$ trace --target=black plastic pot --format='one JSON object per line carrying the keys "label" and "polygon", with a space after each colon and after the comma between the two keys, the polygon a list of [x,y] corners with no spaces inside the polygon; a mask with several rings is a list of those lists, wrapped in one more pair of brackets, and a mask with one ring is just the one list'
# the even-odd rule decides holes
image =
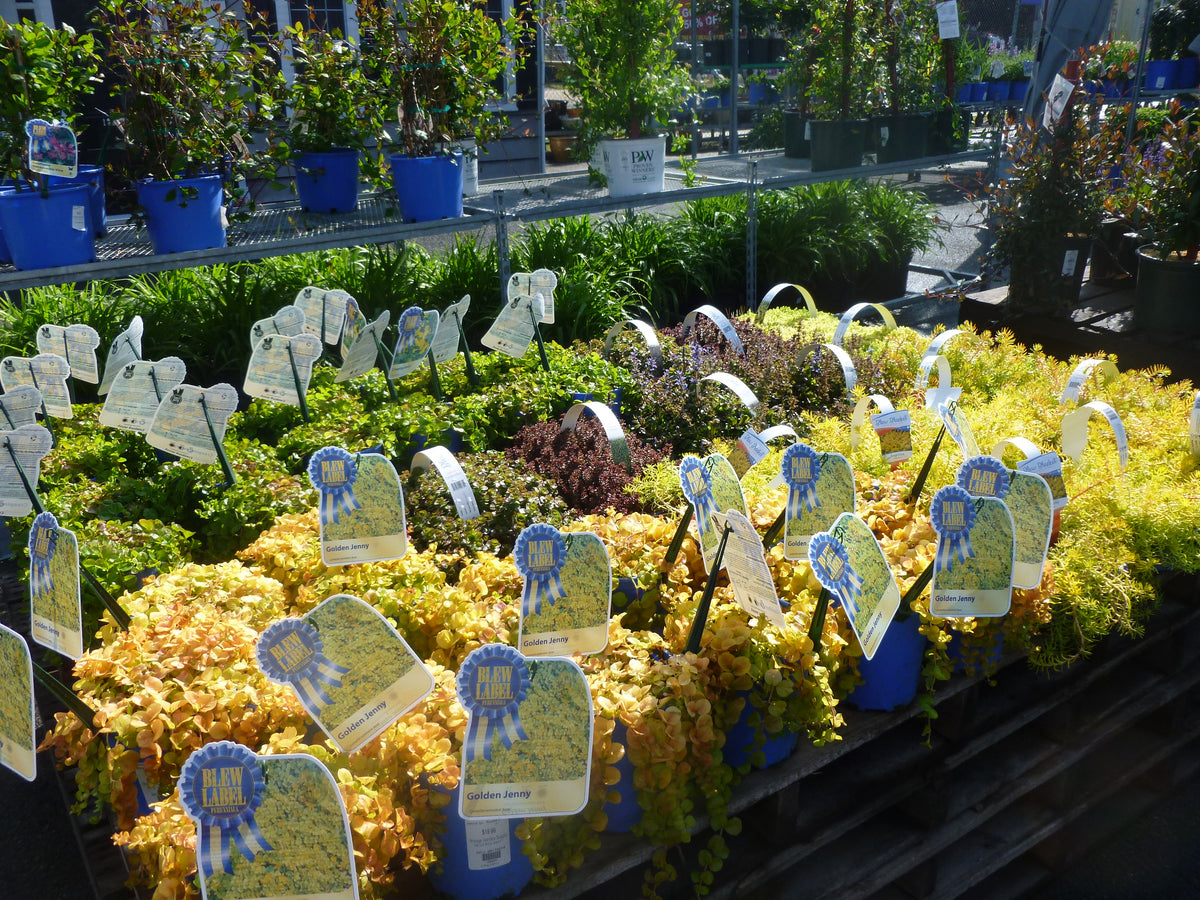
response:
{"label": "black plastic pot", "polygon": [[799,110],[786,110],[782,111],[783,121],[783,135],[784,157],[798,159],[807,159],[810,155],[810,141],[805,137],[807,120],[802,116]]}
{"label": "black plastic pot", "polygon": [[871,128],[875,146],[877,163],[885,163],[920,158],[929,155],[927,151],[930,113],[909,113],[872,117]]}
{"label": "black plastic pot", "polygon": [[811,170],[815,172],[861,166],[868,132],[868,121],[864,119],[849,119],[845,120],[813,120],[809,123],[811,144]]}
{"label": "black plastic pot", "polygon": [[867,263],[859,274],[856,286],[857,300],[876,302],[891,300],[904,296],[907,292],[908,270],[913,254],[909,254],[905,259],[886,262],[876,258]]}
{"label": "black plastic pot", "polygon": [[1063,236],[1057,245],[1044,248],[1044,252],[1015,256],[1010,264],[1009,304],[1015,312],[1061,318],[1068,317],[1077,302],[1093,239],[1089,237]]}
{"label": "black plastic pot", "polygon": [[1178,337],[1193,337],[1200,333],[1200,262],[1160,259],[1153,245],[1144,245],[1137,250],[1138,266],[1134,308],[1134,321],[1139,328],[1151,334]]}

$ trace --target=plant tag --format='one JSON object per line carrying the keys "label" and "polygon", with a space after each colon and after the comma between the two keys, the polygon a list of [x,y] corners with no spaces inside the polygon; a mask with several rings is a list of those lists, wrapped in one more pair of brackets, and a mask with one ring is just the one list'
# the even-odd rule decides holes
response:
{"label": "plant tag", "polygon": [[306,396],[314,362],[321,356],[322,348],[318,338],[303,333],[290,338],[279,333],[262,337],[254,347],[243,386],[244,393],[252,397],[299,407],[302,396]]}
{"label": "plant tag", "polygon": [[434,684],[432,675],[397,631],[379,612],[355,596],[339,594],[331,596],[302,618],[279,619],[266,628],[257,642],[256,659],[263,674],[274,682],[291,686],[307,712],[340,749],[351,754],[375,737],[430,693]]}
{"label": "plant tag", "polygon": [[1010,609],[1015,552],[1014,519],[1004,502],[994,497],[975,498],[958,483],[940,488],[931,501],[930,514],[938,539],[931,590],[930,613],[940,617],[995,617],[1005,615]]}
{"label": "plant tag", "polygon": [[511,861],[512,857],[510,829],[507,822],[486,820],[472,821],[464,821],[468,867],[472,872],[507,866]]}
{"label": "plant tag", "polygon": [[711,381],[727,387],[747,409],[753,414],[758,410],[759,400],[750,388],[738,377],[727,372],[720,371],[704,376],[700,382]]}
{"label": "plant tag", "polygon": [[818,366],[822,360],[822,351],[829,351],[837,361],[841,369],[846,385],[847,398],[852,399],[855,385],[857,384],[857,373],[852,360],[848,353],[837,344],[827,343],[814,343],[806,345],[799,350],[799,358],[803,361],[810,355],[814,357],[813,364]]}
{"label": "plant tag", "polygon": [[217,741],[200,748],[184,762],[177,786],[184,811],[196,824],[196,858],[203,900],[250,900],[254,898],[319,898],[323,900],[355,900],[359,897],[350,828],[340,791],[332,773],[322,762],[306,754],[260,755],[232,741]]}
{"label": "plant tag", "polygon": [[558,284],[557,276],[550,270],[542,268],[530,273],[515,273],[511,275],[508,284],[507,299],[511,301],[515,296],[524,296],[532,298],[540,294],[542,298],[542,308],[537,310],[539,323],[550,324],[555,323],[555,305],[554,290]]}
{"label": "plant tag", "polygon": [[879,143],[880,147],[886,147],[890,136],[890,131],[889,127],[885,125],[880,127],[879,132]]}
{"label": "plant tag", "polygon": [[1063,416],[1061,430],[1061,445],[1063,452],[1075,462],[1079,463],[1089,438],[1089,425],[1093,414],[1099,414],[1110,426],[1118,452],[1121,471],[1125,471],[1128,464],[1128,440],[1124,426],[1119,414],[1108,404],[1101,401],[1092,401]]}
{"label": "plant tag", "polygon": [[1079,256],[1079,251],[1076,249],[1069,249],[1064,252],[1061,274],[1064,277],[1072,277],[1075,271]]}
{"label": "plant tag", "polygon": [[0,624],[0,683],[5,687],[0,693],[0,764],[31,783],[36,780],[35,721],[32,661],[28,645],[20,634]]}
{"label": "plant tag", "polygon": [[96,351],[100,344],[100,338],[95,329],[86,324],[76,324],[64,327],[59,325],[45,324],[38,329],[36,340],[39,352],[55,354],[67,360],[72,377],[80,381],[95,384],[99,382],[99,373]]}
{"label": "plant tag", "polygon": [[456,676],[457,694],[469,717],[462,753],[459,811],[464,819],[573,815],[584,807],[587,800],[592,754],[593,710],[590,690],[582,671],[573,660],[562,658],[528,659],[508,645],[493,643],[478,647],[465,658]]}
{"label": "plant tag", "polygon": [[6,431],[0,430],[0,516],[15,518],[27,515],[33,510],[33,503],[22,477],[22,471],[30,489],[35,489],[40,477],[40,463],[53,446],[52,434],[44,426],[33,424]]}
{"label": "plant tag", "polygon": [[1049,451],[1023,461],[1018,464],[1018,470],[1039,476],[1046,482],[1051,494],[1053,511],[1057,512],[1066,506],[1068,502],[1068,496],[1063,475],[1061,458],[1055,451]]}
{"label": "plant tag", "polygon": [[1192,455],[1200,458],[1200,391],[1198,391],[1194,400],[1189,417],[1189,428],[1190,450]]}
{"label": "plant tag", "polygon": [[873,658],[899,606],[900,591],[878,541],[866,523],[848,511],[839,516],[830,530],[813,536],[808,548],[808,557],[818,581],[840,601],[867,660]]}
{"label": "plant tag", "polygon": [[414,455],[410,468],[414,472],[428,468],[432,465],[436,469],[446,485],[459,517],[465,521],[479,516],[478,505],[468,478],[458,461],[446,447],[439,445],[425,448]]}
{"label": "plant tag", "polygon": [[688,313],[685,317],[680,333],[681,340],[686,337],[696,325],[698,317],[702,315],[715,324],[732,347],[740,354],[744,354],[744,348],[734,327],[722,311],[708,304],[696,308]]}
{"label": "plant tag", "polygon": [[955,399],[947,402],[939,403],[937,407],[937,412],[948,432],[958,445],[965,459],[980,455],[979,449],[968,420]]}
{"label": "plant tag", "polygon": [[480,341],[485,347],[518,359],[524,356],[535,336],[535,321],[531,314],[532,306],[532,297],[519,295],[504,304],[499,314]]}
{"label": "plant tag", "polygon": [[1049,129],[1062,119],[1070,102],[1071,97],[1076,88],[1075,84],[1066,78],[1059,72],[1055,77],[1047,94],[1047,102],[1043,112],[1042,127]]}
{"label": "plant tag", "polygon": [[[76,135],[67,125],[53,124],[41,119],[34,119],[25,122],[24,129],[28,139],[28,166],[30,171],[44,175],[52,175],[72,179],[78,175],[78,149]],[[77,230],[86,230],[86,223],[75,227],[73,214],[73,227]]]}
{"label": "plant tag", "polygon": [[22,385],[34,387],[40,392],[43,415],[64,419],[73,419],[73,410],[67,380],[70,376],[70,366],[63,357],[53,354],[43,353],[31,358],[7,357],[0,361],[0,384],[5,392]]}
{"label": "plant tag", "polygon": [[306,315],[300,307],[293,304],[289,304],[282,307],[271,316],[255,322],[250,331],[250,346],[254,347],[264,337],[271,335],[282,335],[288,337],[294,337],[306,332]]}
{"label": "plant tag", "polygon": [[895,465],[912,458],[911,419],[909,410],[896,410],[889,412],[883,412],[872,415],[871,419],[872,425],[879,438],[881,451],[884,460],[890,464]]}
{"label": "plant tag", "polygon": [[346,310],[340,345],[340,354],[344,361],[351,348],[368,323],[356,300],[352,297],[348,297],[346,303]]}
{"label": "plant tag", "polygon": [[465,295],[458,301],[451,304],[441,311],[439,325],[433,339],[432,350],[434,361],[440,365],[453,359],[459,352],[462,324],[470,307],[470,295]]}
{"label": "plant tag", "polygon": [[[1189,44],[1187,48],[1188,52],[1194,55],[1200,55],[1200,34],[1198,34]],[[1188,87],[1195,87],[1193,85]]]}
{"label": "plant tag", "polygon": [[426,360],[439,330],[440,316],[436,310],[426,311],[414,306],[401,313],[397,323],[399,333],[396,344],[388,377],[393,380],[403,377],[419,369]]}
{"label": "plant tag", "polygon": [[87,218],[87,208],[82,205],[73,205],[71,209],[71,216],[72,229],[76,231],[83,232],[88,231]]}
{"label": "plant tag", "polygon": [[765,618],[780,629],[786,625],[771,572],[766,560],[762,539],[746,515],[734,510],[715,516],[718,527],[723,530],[727,525],[730,529],[730,536],[722,561],[738,604],[750,615]]}
{"label": "plant tag", "polygon": [[134,316],[127,329],[120,333],[109,347],[106,363],[98,392],[102,396],[107,394],[115,377],[122,371],[127,364],[142,358],[143,321],[140,316]]}
{"label": "plant tag", "polygon": [[873,309],[883,320],[883,327],[886,332],[896,328],[896,320],[891,311],[885,306],[878,303],[865,302],[855,304],[848,308],[841,316],[832,339],[832,343],[841,347],[850,325],[863,310]]}
{"label": "plant tag", "polygon": [[[387,327],[390,319],[390,312],[385,309],[375,321],[368,323],[361,328],[345,354],[343,363],[334,379],[335,383],[340,383],[360,377],[375,367],[379,352],[381,338]],[[349,317],[346,329],[350,328]]]}
{"label": "plant tag", "polygon": [[306,332],[320,338],[324,344],[338,344],[346,319],[347,302],[351,299],[347,292],[340,290],[327,290],[312,286],[300,289],[293,303],[304,313],[304,327]]}
{"label": "plant tag", "polygon": [[1013,518],[1015,549],[1012,583],[1014,587],[1033,588],[1040,584],[1053,522],[1053,509],[1049,486],[1041,477],[1030,473],[1008,470],[997,456],[978,456],[964,462],[958,472],[957,483],[974,497],[993,497],[1005,502]]}
{"label": "plant tag", "polygon": [[939,2],[936,7],[939,35],[939,40],[951,40],[960,37],[958,7],[957,0],[945,0],[945,2]]}
{"label": "plant tag", "polygon": [[769,455],[770,449],[764,440],[753,429],[748,429],[740,436],[736,445],[728,458],[740,480],[755,465]]}
{"label": "plant tag", "polygon": [[313,454],[308,467],[309,479],[319,494],[319,518],[323,563],[328,566],[388,560],[403,557],[407,551],[405,510],[402,489],[395,468],[387,458],[377,453],[352,454],[339,447],[325,447]]}
{"label": "plant tag", "polygon": [[650,357],[660,362],[662,358],[661,344],[653,327],[644,321],[638,320],[626,319],[613,324],[606,333],[604,354],[605,358],[610,358],[615,338],[626,328],[633,328],[645,343]]}
{"label": "plant tag", "polygon": [[0,429],[14,430],[24,425],[36,425],[36,417],[42,402],[40,390],[28,385],[22,385],[0,394]]}
{"label": "plant tag", "polygon": [[719,454],[712,454],[704,459],[691,455],[685,456],[679,466],[681,484],[685,497],[694,508],[696,525],[702,554],[706,568],[711,568],[711,558],[719,545],[721,530],[712,518],[715,514],[732,509],[746,515],[746,506],[739,479],[731,463]]}
{"label": "plant tag", "polygon": [[201,464],[218,464],[224,451],[222,445],[229,418],[237,410],[238,396],[236,389],[224,382],[208,388],[182,384],[165,393],[158,406],[146,436],[148,443],[161,450]]}
{"label": "plant tag", "polygon": [[1102,384],[1116,380],[1119,374],[1117,366],[1111,360],[1092,358],[1083,360],[1076,366],[1068,380],[1060,397],[1060,404],[1064,404],[1069,400],[1078,401],[1083,387],[1094,371]]}
{"label": "plant tag", "polygon": [[631,458],[625,433],[615,413],[605,404],[589,400],[576,403],[566,412],[560,432],[574,431],[577,427],[580,416],[586,411],[591,413],[600,423],[608,440],[614,462],[631,471]]}
{"label": "plant tag", "polygon": [[806,120],[804,126],[804,141],[811,141],[811,120]]}
{"label": "plant tag", "polygon": [[74,532],[60,527],[54,515],[44,511],[35,518],[30,530],[27,546],[30,561],[29,582],[32,622],[31,637],[41,645],[76,660],[84,654],[78,545]]}
{"label": "plant tag", "polygon": [[186,364],[178,357],[167,357],[157,361],[138,360],[128,363],[113,383],[99,415],[100,425],[141,433],[148,432],[161,400],[174,389],[182,384],[186,377]]}
{"label": "plant tag", "polygon": [[781,477],[788,490],[785,512],[784,556],[789,559],[806,559],[811,538],[817,533],[829,530],[841,514],[855,512],[855,491],[853,473],[848,461],[844,456],[834,453],[818,454],[811,446],[798,442],[785,449],[781,464]]}
{"label": "plant tag", "polygon": [[599,537],[590,533],[563,533],[546,523],[536,523],[523,529],[516,542],[513,553],[516,568],[523,578],[520,634],[517,648],[528,657],[557,656],[600,653],[607,645],[612,586],[611,565],[606,547]]}

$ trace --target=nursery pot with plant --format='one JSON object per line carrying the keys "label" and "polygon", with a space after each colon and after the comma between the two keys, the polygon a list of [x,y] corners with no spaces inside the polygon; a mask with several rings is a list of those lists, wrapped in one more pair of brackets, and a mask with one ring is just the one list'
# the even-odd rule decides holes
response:
{"label": "nursery pot with plant", "polygon": [[[226,246],[227,203],[246,200],[242,179],[266,154],[255,150],[277,109],[281,79],[269,42],[260,39],[267,32],[266,19],[250,10],[217,10],[199,0],[130,4],[115,0],[100,0],[91,17],[105,50],[108,69],[121,89],[117,124],[125,142],[127,174],[136,185],[141,220],[146,224],[156,253],[182,252]],[[234,219],[248,215],[248,211],[235,214]]]}
{"label": "nursery pot with plant", "polygon": [[579,99],[583,110],[582,139],[589,148],[598,148],[611,196],[626,196],[663,191],[667,137],[660,133],[673,111],[681,106],[688,82],[686,70],[677,62],[673,46],[682,28],[681,10],[675,0],[567,0],[563,17],[556,38],[567,47],[572,60],[565,79],[568,92]]}
{"label": "nursery pot with plant", "polygon": [[[31,139],[25,127],[32,120],[69,125],[75,120],[77,101],[97,77],[98,63],[91,35],[81,35],[66,26],[60,29],[34,22],[0,23],[0,77],[6,86],[0,93],[0,262],[12,262],[17,269],[34,269],[90,262],[95,258],[95,229],[91,193],[88,184],[52,186],[52,175],[33,171],[28,154]],[[44,139],[54,162],[78,169],[76,148],[52,132]]]}

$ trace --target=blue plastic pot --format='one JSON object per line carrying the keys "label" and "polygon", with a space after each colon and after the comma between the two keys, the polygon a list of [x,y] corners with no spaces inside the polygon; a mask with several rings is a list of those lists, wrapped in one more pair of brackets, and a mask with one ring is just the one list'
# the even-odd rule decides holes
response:
{"label": "blue plastic pot", "polygon": [[[150,239],[155,253],[160,254],[226,247],[225,225],[222,213],[223,201],[223,184],[221,174],[211,174],[168,181],[147,180],[139,181],[136,186],[138,202],[145,212]],[[194,190],[197,194],[188,196]]]}
{"label": "blue plastic pot", "polygon": [[627,833],[642,820],[643,811],[638,802],[633,779],[634,769],[628,755],[627,728],[623,723],[618,721],[615,725],[612,737],[612,742],[626,747],[626,753],[614,766],[621,775],[619,782],[609,788],[610,794],[614,792],[619,795],[619,802],[607,802],[603,808],[607,818],[606,831],[617,833]]}
{"label": "blue plastic pot", "polygon": [[1146,90],[1154,91],[1159,90],[1169,90],[1175,88],[1178,73],[1176,60],[1147,60],[1144,65],[1144,86]]}
{"label": "blue plastic pot", "polygon": [[869,661],[865,657],[859,660],[859,671],[864,680],[846,699],[847,703],[860,709],[888,711],[911,702],[915,697],[919,684],[921,667],[927,640],[920,632],[920,618],[912,613],[907,618],[890,624],[873,658]]}
{"label": "blue plastic pot", "polygon": [[1173,87],[1180,90],[1190,90],[1196,88],[1200,82],[1200,57],[1192,56],[1175,60],[1175,75]]}
{"label": "blue plastic pot", "polygon": [[1011,87],[1011,82],[1007,81],[993,81],[986,83],[986,99],[990,102],[1006,102],[1009,98],[1009,94]]}
{"label": "blue plastic pot", "polygon": [[[749,692],[740,692],[746,701],[739,718],[726,734],[725,744],[722,753],[723,761],[731,767],[737,767],[750,762],[755,750],[757,729],[749,723],[754,710],[749,698]],[[763,742],[760,748],[763,755],[762,765],[755,764],[755,768],[766,768],[779,763],[791,756],[798,743],[798,733],[785,731],[774,735],[763,735]]]}
{"label": "blue plastic pot", "polygon": [[1030,82],[1028,80],[1012,81],[1009,93],[1009,101],[1015,103],[1022,103],[1025,101]]}
{"label": "blue plastic pot", "polygon": [[104,187],[104,170],[102,166],[91,166],[79,165],[77,175],[73,178],[62,176],[46,176],[50,185],[73,184],[86,184],[90,187],[89,195],[91,203],[92,219],[96,237],[104,237],[107,233],[106,201]]}
{"label": "blue plastic pot", "polygon": [[987,99],[988,87],[988,82],[976,82],[970,84],[969,102],[977,103],[983,102]]}
{"label": "blue plastic pot", "polygon": [[[522,819],[469,820],[488,828],[500,829],[491,839],[501,850],[496,860],[481,860],[478,852],[472,853],[468,842],[467,823],[459,814],[459,797],[461,783],[451,792],[434,785],[433,790],[450,795],[450,802],[441,810],[446,818],[446,831],[439,836],[445,849],[440,870],[430,870],[428,878],[433,887],[456,900],[493,900],[508,896],[517,896],[532,879],[534,868],[521,849],[521,842],[515,832]],[[507,853],[502,852],[506,835],[507,839]],[[471,864],[488,866],[484,868],[471,868]]]}
{"label": "blue plastic pot", "polygon": [[301,206],[309,212],[333,214],[355,211],[359,193],[359,150],[336,148],[326,152],[309,152],[298,154],[295,160],[296,174],[295,182]]}
{"label": "blue plastic pot", "polygon": [[970,674],[979,674],[979,670],[989,671],[997,664],[1002,655],[1004,646],[1004,634],[998,630],[990,647],[975,649],[969,652],[964,648],[961,634],[957,632],[953,634],[950,642],[947,646],[947,654],[953,665],[953,672],[957,674],[966,671]]}
{"label": "blue plastic pot", "polygon": [[406,222],[419,222],[461,217],[463,213],[463,161],[461,151],[452,154],[423,157],[410,157],[403,154],[390,155],[389,159],[402,220]]}
{"label": "blue plastic pot", "polygon": [[970,102],[971,90],[972,86],[971,83],[964,83],[957,86],[954,99],[956,103],[963,103]]}
{"label": "blue plastic pot", "polygon": [[48,197],[43,197],[41,191],[28,189],[20,191],[10,188],[0,191],[0,228],[4,233],[12,263],[19,271],[80,264],[95,261],[95,235],[92,223],[88,184],[50,186]]}
{"label": "blue plastic pot", "polygon": [[[10,264],[12,259],[4,233],[2,223],[0,223],[0,264]],[[12,180],[0,180],[0,194],[12,188]]]}

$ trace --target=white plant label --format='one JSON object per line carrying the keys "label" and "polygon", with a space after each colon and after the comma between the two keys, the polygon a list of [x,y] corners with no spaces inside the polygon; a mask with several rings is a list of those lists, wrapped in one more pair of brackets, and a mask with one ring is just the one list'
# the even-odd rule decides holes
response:
{"label": "white plant label", "polygon": [[162,399],[171,391],[183,383],[186,377],[186,364],[178,357],[167,357],[157,361],[139,360],[128,363],[112,384],[99,416],[100,425],[141,433],[148,431]]}
{"label": "white plant label", "polygon": [[164,451],[200,464],[216,464],[220,460],[218,447],[223,441],[229,418],[237,410],[238,392],[229,384],[221,383],[208,388],[182,384],[168,392],[159,405],[146,436],[150,445]]}
{"label": "white plant label", "polygon": [[108,393],[113,380],[127,364],[142,358],[142,340],[144,325],[140,316],[135,316],[126,330],[117,336],[109,348],[106,363],[98,392],[102,396]]}
{"label": "white plant label", "polygon": [[38,329],[37,344],[39,352],[55,354],[66,359],[71,371],[71,376],[80,381],[95,384],[99,382],[99,372],[96,351],[100,344],[99,334],[90,325],[76,324],[64,327],[59,325],[47,324]]}

